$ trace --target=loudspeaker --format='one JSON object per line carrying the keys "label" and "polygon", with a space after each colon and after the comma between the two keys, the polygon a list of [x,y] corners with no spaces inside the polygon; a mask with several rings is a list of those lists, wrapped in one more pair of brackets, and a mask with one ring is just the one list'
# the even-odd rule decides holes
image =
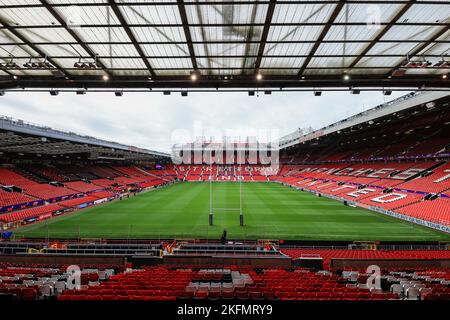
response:
{"label": "loudspeaker", "polygon": [[323,259],[319,257],[303,257],[296,259],[292,260],[293,267],[294,266],[295,266],[307,268],[314,268],[319,270],[323,270]]}

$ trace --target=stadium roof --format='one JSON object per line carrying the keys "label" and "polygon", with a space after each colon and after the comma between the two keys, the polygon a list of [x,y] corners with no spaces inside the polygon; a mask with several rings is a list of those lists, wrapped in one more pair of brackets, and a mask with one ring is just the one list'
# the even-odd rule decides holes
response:
{"label": "stadium roof", "polygon": [[238,88],[261,87],[295,88],[360,87],[448,87],[448,80],[443,77],[449,70],[449,64],[445,63],[449,49],[450,5],[448,1],[395,1],[348,1],[330,0],[326,1],[264,0],[257,1],[181,0],[148,1],[116,0],[0,0],[0,62],[4,66],[0,72],[0,88],[157,88]]}
{"label": "stadium roof", "polygon": [[[335,135],[341,135],[341,133],[351,133],[360,130],[365,130],[381,124],[380,118],[389,119],[396,121],[400,119],[404,122],[408,122],[408,118],[416,117],[418,108],[424,114],[437,108],[448,109],[450,101],[450,92],[412,92],[406,95],[364,111],[358,114],[352,116],[309,133],[303,133],[300,129],[279,139],[280,150],[302,144],[313,142],[323,137]],[[329,144],[334,146],[334,142]]]}
{"label": "stadium roof", "polygon": [[130,160],[154,160],[168,158],[168,154],[113,142],[103,140],[88,136],[84,136],[71,132],[62,131],[26,122],[8,117],[0,116],[0,154],[25,154],[42,156],[44,155],[56,157],[76,157],[87,156],[91,159]]}

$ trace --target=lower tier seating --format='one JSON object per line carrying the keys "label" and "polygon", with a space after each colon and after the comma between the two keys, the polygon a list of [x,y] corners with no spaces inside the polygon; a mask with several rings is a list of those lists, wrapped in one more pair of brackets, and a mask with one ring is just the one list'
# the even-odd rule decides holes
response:
{"label": "lower tier seating", "polygon": [[14,212],[0,215],[0,221],[8,222],[12,222],[20,220],[24,220],[45,215],[50,214],[59,210],[64,209],[58,204],[51,204],[32,208]]}

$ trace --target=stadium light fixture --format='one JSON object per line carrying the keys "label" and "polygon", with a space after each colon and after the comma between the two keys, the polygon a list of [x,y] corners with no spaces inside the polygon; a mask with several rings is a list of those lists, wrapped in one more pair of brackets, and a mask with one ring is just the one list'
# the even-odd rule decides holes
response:
{"label": "stadium light fixture", "polygon": [[346,81],[350,80],[350,75],[346,74],[343,75],[343,80]]}
{"label": "stadium light fixture", "polygon": [[442,76],[442,80],[443,78],[444,80],[448,78],[447,74],[443,74]]}
{"label": "stadium light fixture", "polygon": [[49,91],[50,95],[53,96],[58,96],[59,95],[59,91],[57,90],[53,90],[53,89]]}
{"label": "stadium light fixture", "polygon": [[109,76],[106,74],[102,76],[102,79],[105,81],[109,81],[110,77],[109,79]]}
{"label": "stadium light fixture", "polygon": [[191,81],[193,81],[194,82],[198,80],[199,76],[198,72],[197,71],[193,71],[190,73],[190,77]]}
{"label": "stadium light fixture", "polygon": [[14,75],[13,78],[14,80],[18,80],[18,76],[16,75]]}
{"label": "stadium light fixture", "polygon": [[314,91],[314,96],[316,96],[320,97],[322,95],[322,91]]}
{"label": "stadium light fixture", "polygon": [[356,95],[360,94],[360,89],[354,89],[352,88],[350,92],[352,94]]}
{"label": "stadium light fixture", "polygon": [[11,57],[10,61],[5,63],[0,63],[0,69],[4,69],[2,70],[9,69],[20,69],[19,65],[13,61],[13,58]]}
{"label": "stadium light fixture", "polygon": [[444,57],[444,53],[441,57],[441,60],[436,63],[435,63],[434,67],[441,68],[449,68],[450,66],[450,61],[446,61]]}
{"label": "stadium light fixture", "polygon": [[[39,69],[44,70],[49,69],[53,69],[55,68],[51,63],[47,61],[47,57],[45,57],[45,59],[43,62],[39,61],[34,61],[33,63],[33,57],[32,59],[31,57],[29,61],[24,64],[23,65],[24,68],[31,69]],[[34,58],[34,59],[38,59],[36,58]]]}
{"label": "stadium light fixture", "polygon": [[257,81],[261,81],[263,78],[262,74],[261,73],[257,73],[256,75],[256,79]]}

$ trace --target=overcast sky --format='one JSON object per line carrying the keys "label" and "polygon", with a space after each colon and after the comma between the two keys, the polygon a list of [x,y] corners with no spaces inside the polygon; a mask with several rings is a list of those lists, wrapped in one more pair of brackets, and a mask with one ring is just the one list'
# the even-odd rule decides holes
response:
{"label": "overcast sky", "polygon": [[17,93],[7,92],[5,96],[0,98],[0,115],[9,116],[31,122],[81,134],[155,150],[169,152],[173,143],[189,142],[201,135],[208,137],[212,136],[218,139],[224,136],[257,136],[260,141],[271,140],[274,134],[281,135],[289,134],[300,127],[305,128],[311,126],[316,129],[337,121],[407,93],[408,92],[395,92],[389,97],[383,96],[381,92],[363,92],[359,95],[352,95],[347,92],[324,92],[321,97],[314,97],[311,92],[276,92],[268,96],[262,94],[250,98],[246,93],[190,93],[188,97],[181,97],[179,93],[164,97],[161,93],[124,93],[123,97],[115,97],[113,93],[88,93],[83,96],[78,96],[73,93],[61,93],[55,98],[46,93]]}

